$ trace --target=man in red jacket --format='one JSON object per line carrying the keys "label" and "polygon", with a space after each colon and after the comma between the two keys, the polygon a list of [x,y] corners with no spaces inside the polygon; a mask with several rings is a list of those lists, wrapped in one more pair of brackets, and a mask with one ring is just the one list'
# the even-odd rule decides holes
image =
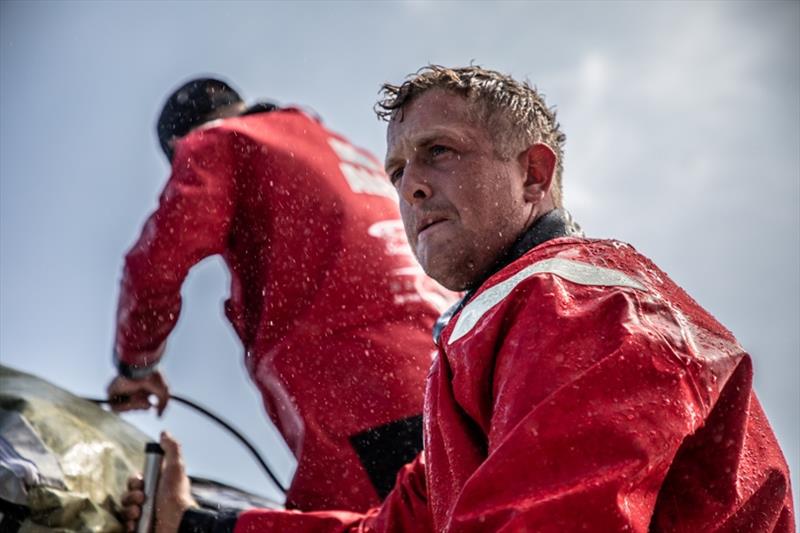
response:
{"label": "man in red jacket", "polygon": [[[166,461],[159,496],[163,505],[158,532],[180,531],[407,532],[738,532],[795,531],[788,467],[753,391],[751,360],[732,335],[648,260],[624,242],[581,238],[561,208],[562,134],[554,115],[534,89],[502,74],[474,66],[454,70],[431,65],[398,86],[386,85],[379,112],[389,120],[386,169],[400,196],[400,208],[410,244],[426,272],[451,290],[466,290],[466,296],[437,324],[438,355],[427,380],[424,414],[425,451],[398,475],[397,483],[382,506],[361,514],[332,511],[306,514],[255,509],[236,514],[197,510],[188,495],[176,442],[165,434]],[[124,501],[133,517],[143,496],[134,480]]]}
{"label": "man in red jacket", "polygon": [[172,163],[172,174],[138,241],[126,256],[119,301],[115,354],[120,375],[109,386],[109,396],[130,398],[115,409],[149,408],[148,395],[158,395],[160,412],[168,400],[168,387],[156,367],[181,309],[180,287],[190,268],[209,255],[221,254],[231,272],[231,293],[224,310],[244,346],[246,368],[261,393],[267,411],[299,461],[287,498],[286,506],[305,510],[336,507],[362,511],[381,502],[393,485],[396,472],[421,450],[421,415],[424,381],[434,348],[429,332],[447,299],[415,263],[402,230],[394,191],[377,160],[299,109],[262,104],[247,109],[239,95],[225,82],[207,78],[192,80],[175,91],[167,101],[157,125],[162,148]]}

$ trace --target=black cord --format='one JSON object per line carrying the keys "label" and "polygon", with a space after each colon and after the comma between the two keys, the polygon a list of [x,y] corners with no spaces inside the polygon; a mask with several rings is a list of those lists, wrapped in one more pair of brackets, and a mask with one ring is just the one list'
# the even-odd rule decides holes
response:
{"label": "black cord", "polygon": [[[287,489],[281,484],[275,475],[256,449],[238,430],[224,420],[219,416],[213,413],[206,408],[188,399],[175,395],[170,394],[170,398],[189,407],[210,418],[226,429],[232,434],[249,450],[252,455],[269,477],[275,486],[285,495]],[[110,405],[117,402],[108,399],[83,398],[86,400],[99,404],[105,404]],[[120,399],[124,402],[124,397]]]}

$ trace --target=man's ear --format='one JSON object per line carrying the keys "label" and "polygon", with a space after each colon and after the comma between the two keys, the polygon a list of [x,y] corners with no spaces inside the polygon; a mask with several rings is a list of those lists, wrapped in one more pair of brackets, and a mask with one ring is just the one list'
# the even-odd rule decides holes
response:
{"label": "man's ear", "polygon": [[526,169],[526,177],[524,185],[524,199],[537,204],[541,203],[544,198],[549,197],[549,193],[557,163],[557,156],[550,147],[542,143],[536,143],[528,148],[521,156]]}

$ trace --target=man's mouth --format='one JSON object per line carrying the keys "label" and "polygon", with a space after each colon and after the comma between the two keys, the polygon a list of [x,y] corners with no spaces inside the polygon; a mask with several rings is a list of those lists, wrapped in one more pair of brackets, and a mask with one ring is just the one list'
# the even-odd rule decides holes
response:
{"label": "man's mouth", "polygon": [[447,218],[440,216],[431,216],[423,218],[418,224],[417,227],[417,236],[419,236],[428,229],[436,226],[443,222],[447,221]]}

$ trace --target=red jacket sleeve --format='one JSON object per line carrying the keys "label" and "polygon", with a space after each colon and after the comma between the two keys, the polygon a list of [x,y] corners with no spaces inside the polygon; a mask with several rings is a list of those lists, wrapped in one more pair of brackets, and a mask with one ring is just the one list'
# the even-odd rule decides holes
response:
{"label": "red jacket sleeve", "polygon": [[499,326],[495,356],[487,371],[483,426],[488,454],[465,483],[446,520],[447,531],[535,531],[540,533],[574,531],[626,531],[647,533],[660,486],[683,439],[697,428],[708,411],[707,398],[698,392],[697,370],[684,349],[679,326],[666,308],[651,307],[652,313],[643,313],[639,294],[632,290],[589,287],[571,288],[569,284],[551,276],[536,280],[498,322]]}
{"label": "red jacket sleeve", "polygon": [[118,363],[135,368],[149,368],[159,360],[166,339],[177,320],[181,305],[180,287],[190,268],[204,258],[224,250],[234,208],[234,171],[230,136],[218,128],[193,132],[179,142],[175,154],[171,176],[161,196],[158,208],[148,219],[138,240],[126,256],[118,307],[115,349]]}
{"label": "red jacket sleeve", "polygon": [[432,523],[427,500],[424,457],[422,453],[415,460],[404,467],[398,474],[395,486],[380,508],[372,509],[363,514],[335,511],[326,511],[305,513],[290,511],[277,511],[261,509],[255,509],[243,512],[236,521],[234,533],[265,533],[290,531],[294,533],[433,533]]}

